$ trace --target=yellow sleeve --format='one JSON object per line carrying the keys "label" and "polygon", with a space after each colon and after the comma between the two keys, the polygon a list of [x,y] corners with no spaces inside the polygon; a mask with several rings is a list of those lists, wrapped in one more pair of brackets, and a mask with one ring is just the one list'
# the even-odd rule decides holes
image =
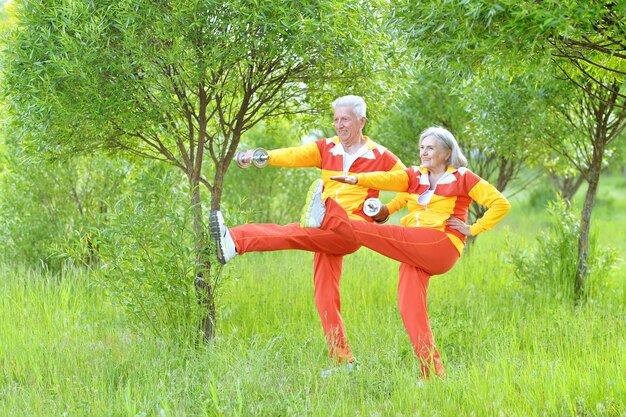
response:
{"label": "yellow sleeve", "polygon": [[390,172],[377,172],[357,174],[357,184],[364,187],[373,189],[394,191],[401,192],[407,191],[409,183],[409,178],[407,174],[403,169]]}
{"label": "yellow sleeve", "polygon": [[[386,204],[390,215],[401,209],[407,205],[408,199],[410,194],[403,192],[399,192],[391,201]],[[402,170],[402,171],[406,169],[406,166],[399,159],[398,162],[389,172],[397,171]]]}
{"label": "yellow sleeve", "polygon": [[483,179],[470,190],[469,195],[472,199],[482,205],[488,207],[488,209],[481,218],[477,220],[474,224],[470,226],[470,233],[474,236],[485,231],[492,229],[495,225],[501,221],[510,210],[511,206],[508,200],[493,186]]}
{"label": "yellow sleeve", "polygon": [[321,168],[322,161],[319,149],[316,142],[294,147],[284,148],[268,151],[269,159],[268,164],[272,166],[291,167],[316,167]]}
{"label": "yellow sleeve", "polygon": [[390,214],[392,214],[397,211],[401,209],[407,205],[408,199],[410,194],[405,192],[399,192],[390,202],[386,204]]}

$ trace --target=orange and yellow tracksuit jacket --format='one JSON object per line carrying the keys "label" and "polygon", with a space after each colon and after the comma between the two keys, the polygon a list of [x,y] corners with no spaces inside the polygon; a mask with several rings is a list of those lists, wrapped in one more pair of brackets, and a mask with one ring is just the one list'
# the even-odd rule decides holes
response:
{"label": "orange and yellow tracksuit jacket", "polygon": [[444,231],[461,254],[467,237],[460,232],[447,226],[446,221],[453,216],[466,222],[470,205],[473,200],[489,208],[483,216],[470,226],[470,233],[474,236],[492,228],[510,211],[510,203],[496,188],[468,169],[450,167],[438,181],[430,199],[419,198],[430,188],[427,168],[421,167],[410,167],[401,171],[386,173],[357,174],[358,184],[364,187],[401,192],[408,192],[408,214],[400,220],[402,225],[408,227],[424,227]]}
{"label": "orange and yellow tracksuit jacket", "polygon": [[[268,151],[269,158],[268,165],[287,167],[316,167],[322,170],[321,176],[324,182],[323,200],[330,197],[339,203],[346,211],[350,218],[373,222],[372,218],[363,213],[363,204],[367,198],[379,196],[379,190],[370,188],[359,184],[355,185],[345,184],[330,180],[331,175],[355,175],[359,173],[382,171],[401,171],[407,168],[393,153],[364,135],[365,147],[349,168],[348,172],[344,172],[344,150],[339,138],[335,137],[320,139],[312,143],[299,146]],[[408,194],[402,192],[387,204],[390,214],[406,206]]]}

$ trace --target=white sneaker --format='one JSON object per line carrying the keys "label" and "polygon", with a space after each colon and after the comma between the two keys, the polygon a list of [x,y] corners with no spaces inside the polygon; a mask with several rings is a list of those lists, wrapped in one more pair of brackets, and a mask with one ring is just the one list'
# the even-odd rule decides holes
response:
{"label": "white sneaker", "polygon": [[237,255],[235,244],[225,224],[224,219],[220,211],[212,211],[210,215],[210,232],[216,243],[216,253],[218,260],[221,264],[225,264]]}
{"label": "white sneaker", "polygon": [[357,369],[357,365],[356,361],[353,361],[348,363],[331,368],[328,369],[321,372],[321,376],[322,378],[326,378],[333,374],[337,372],[351,372]]}
{"label": "white sneaker", "polygon": [[306,201],[301,214],[300,226],[303,228],[320,228],[323,221],[326,209],[321,197],[323,188],[323,180],[319,179],[314,182],[310,187],[308,191]]}

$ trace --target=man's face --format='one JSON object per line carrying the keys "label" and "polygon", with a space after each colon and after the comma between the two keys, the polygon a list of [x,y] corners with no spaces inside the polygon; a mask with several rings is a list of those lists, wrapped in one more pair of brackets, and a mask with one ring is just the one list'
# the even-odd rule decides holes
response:
{"label": "man's face", "polygon": [[341,140],[343,142],[352,142],[360,139],[362,135],[362,130],[365,124],[365,118],[357,119],[352,108],[351,107],[339,106],[334,109],[334,125],[337,135]]}

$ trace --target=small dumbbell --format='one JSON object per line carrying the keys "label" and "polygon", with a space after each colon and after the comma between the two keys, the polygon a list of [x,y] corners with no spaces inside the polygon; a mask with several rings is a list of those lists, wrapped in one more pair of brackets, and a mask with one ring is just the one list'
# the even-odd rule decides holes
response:
{"label": "small dumbbell", "polygon": [[251,160],[245,163],[244,158],[249,151],[238,151],[235,155],[235,160],[240,168],[248,168],[251,164],[257,168],[262,168],[266,166],[269,160],[269,156],[267,151],[262,148],[257,148],[252,151]]}
{"label": "small dumbbell", "polygon": [[376,216],[380,211],[382,206],[382,205],[381,201],[377,198],[369,198],[364,201],[363,211],[367,216],[372,217]]}

